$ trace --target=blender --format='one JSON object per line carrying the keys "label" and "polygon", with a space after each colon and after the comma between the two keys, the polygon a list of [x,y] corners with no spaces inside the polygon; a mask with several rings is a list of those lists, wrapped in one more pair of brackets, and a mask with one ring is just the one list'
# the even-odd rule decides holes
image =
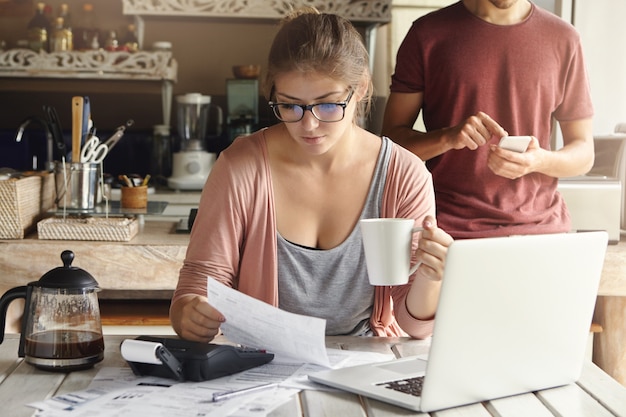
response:
{"label": "blender", "polygon": [[168,187],[177,190],[201,190],[216,159],[216,154],[207,152],[205,144],[205,137],[207,129],[209,110],[211,103],[211,96],[193,93],[176,96],[177,108],[177,127],[181,142],[181,150],[172,154],[172,175],[168,180]]}

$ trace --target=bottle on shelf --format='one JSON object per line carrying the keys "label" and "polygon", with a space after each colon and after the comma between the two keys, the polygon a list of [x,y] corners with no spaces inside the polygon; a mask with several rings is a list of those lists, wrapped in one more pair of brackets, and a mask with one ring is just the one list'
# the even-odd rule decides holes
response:
{"label": "bottle on shelf", "polygon": [[35,14],[29,22],[27,26],[27,36],[29,44],[29,48],[36,52],[45,51],[49,51],[49,44],[50,24],[46,16],[46,5],[43,1],[36,4],[36,9]]}
{"label": "bottle on shelf", "polygon": [[105,43],[104,49],[108,51],[118,51],[119,49],[119,44],[116,31],[112,30],[111,29],[108,33]]}
{"label": "bottle on shelf", "polygon": [[73,50],[73,44],[72,33],[71,29],[65,27],[63,17],[57,17],[55,22],[55,26],[54,30],[52,34],[50,45],[50,51],[53,52],[69,51]]}
{"label": "bottle on shelf", "polygon": [[74,24],[74,29],[73,27],[75,49],[84,50],[89,50],[91,49],[96,50],[100,48],[100,43],[99,30],[98,28],[93,3],[83,3],[78,19]]}
{"label": "bottle on shelf", "polygon": [[132,52],[136,52],[139,50],[139,46],[136,29],[136,25],[132,23],[127,26],[126,34],[122,42],[122,48],[127,51]]}
{"label": "bottle on shelf", "polygon": [[71,14],[69,9],[69,5],[66,3],[62,3],[59,8],[58,18],[59,17],[63,18],[63,28],[66,29],[72,30],[73,28],[73,24]]}

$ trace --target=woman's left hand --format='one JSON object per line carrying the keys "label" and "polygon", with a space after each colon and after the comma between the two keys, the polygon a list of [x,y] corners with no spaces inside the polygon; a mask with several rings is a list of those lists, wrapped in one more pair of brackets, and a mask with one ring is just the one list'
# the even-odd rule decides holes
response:
{"label": "woman's left hand", "polygon": [[424,220],[422,225],[424,229],[419,240],[419,246],[416,252],[417,257],[417,261],[423,263],[419,268],[421,275],[433,281],[439,281],[443,278],[444,266],[448,247],[453,242],[453,238],[443,230],[437,227],[435,218],[431,216],[427,216]]}

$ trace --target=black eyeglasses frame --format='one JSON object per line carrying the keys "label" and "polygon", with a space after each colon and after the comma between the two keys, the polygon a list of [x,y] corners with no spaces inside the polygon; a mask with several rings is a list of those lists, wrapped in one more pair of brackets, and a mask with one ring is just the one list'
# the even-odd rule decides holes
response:
{"label": "black eyeglasses frame", "polygon": [[[350,101],[354,93],[354,89],[350,88],[348,97],[344,101],[338,102],[327,102],[304,105],[300,104],[281,102],[277,102],[269,101],[268,104],[272,109],[276,117],[281,121],[285,123],[294,123],[298,122],[302,120],[307,110],[311,112],[311,113],[318,121],[326,123],[333,123],[338,122],[343,120],[345,116],[345,112],[346,108]],[[320,119],[313,110],[316,106],[320,106],[323,105],[336,105],[342,108],[343,112],[341,118],[337,120],[328,121]],[[277,108],[282,105],[286,105],[299,107],[303,110],[300,118],[296,120],[291,120],[287,121],[282,119]]]}

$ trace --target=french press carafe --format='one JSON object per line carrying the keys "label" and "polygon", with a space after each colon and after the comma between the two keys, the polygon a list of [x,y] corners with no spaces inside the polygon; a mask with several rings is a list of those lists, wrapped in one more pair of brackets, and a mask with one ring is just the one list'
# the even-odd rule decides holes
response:
{"label": "french press carafe", "polygon": [[36,367],[48,370],[69,371],[89,368],[103,359],[104,353],[104,346],[97,293],[99,289],[97,281],[83,269],[71,265],[75,255],[72,251],[66,250],[61,255],[63,266],[52,269],[41,277],[39,281],[32,282],[25,286],[16,287],[7,291],[0,299],[0,324],[2,328],[0,344],[3,340],[7,309],[10,302],[18,298],[25,298],[25,303],[18,355]]}

